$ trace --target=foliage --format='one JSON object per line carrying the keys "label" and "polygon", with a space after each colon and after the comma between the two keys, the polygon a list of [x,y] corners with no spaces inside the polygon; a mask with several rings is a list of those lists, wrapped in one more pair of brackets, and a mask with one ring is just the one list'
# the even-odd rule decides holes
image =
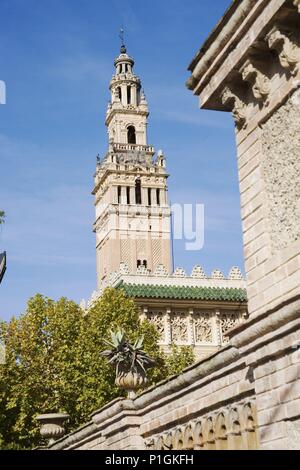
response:
{"label": "foliage", "polygon": [[91,413],[113,399],[124,394],[115,384],[115,373],[107,361],[100,353],[103,348],[103,339],[109,339],[109,330],[125,329],[129,343],[134,343],[139,337],[144,336],[143,348],[146,354],[155,360],[157,365],[148,371],[149,385],[166,378],[169,373],[180,372],[180,368],[186,366],[191,359],[191,355],[176,350],[174,358],[168,358],[158,349],[158,334],[154,326],[147,321],[140,322],[137,308],[133,300],[127,298],[122,290],[108,289],[86,314],[76,303],[64,298],[57,301],[38,295],[29,300],[25,313],[18,318],[12,318],[9,323],[0,322],[0,337],[5,341],[6,351],[6,363],[0,366],[0,448],[31,448],[40,443],[38,424],[35,420],[35,416],[40,413],[57,412],[67,412],[71,417],[68,430],[76,428],[88,420]]}
{"label": "foliage", "polygon": [[165,370],[164,372],[165,376],[170,376],[179,374],[187,367],[192,364],[195,360],[193,349],[191,346],[178,346],[175,344],[171,344],[171,353],[164,356]]}
{"label": "foliage", "polygon": [[133,346],[127,339],[124,330],[120,329],[115,333],[111,330],[111,341],[104,340],[104,342],[112,349],[103,351],[101,355],[109,359],[109,363],[116,366],[116,375],[118,376],[120,373],[127,372],[141,373],[146,375],[146,369],[155,365],[155,361],[148,356],[142,349],[144,340],[144,336],[137,338]]}

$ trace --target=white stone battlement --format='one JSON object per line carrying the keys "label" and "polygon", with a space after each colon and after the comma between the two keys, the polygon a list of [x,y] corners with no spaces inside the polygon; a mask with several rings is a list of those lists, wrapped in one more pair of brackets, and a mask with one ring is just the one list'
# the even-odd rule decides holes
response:
{"label": "white stone battlement", "polygon": [[232,267],[226,277],[219,269],[214,269],[210,275],[207,275],[202,267],[197,265],[193,268],[191,273],[189,276],[182,267],[177,267],[172,274],[169,274],[166,268],[162,264],[158,265],[153,272],[143,266],[139,266],[134,272],[131,271],[126,263],[121,263],[118,271],[111,273],[108,281],[104,287],[109,286],[117,286],[121,280],[127,284],[158,284],[182,286],[224,287],[246,288],[246,282],[239,267]]}
{"label": "white stone battlement", "polygon": [[89,302],[82,301],[81,305],[83,309],[89,308],[101,295],[103,291],[106,287],[116,287],[122,281],[126,284],[160,285],[171,286],[205,287],[234,288],[246,289],[246,282],[240,269],[236,266],[231,268],[227,277],[218,269],[214,269],[210,275],[207,275],[202,267],[198,265],[194,266],[190,275],[187,275],[186,271],[181,267],[177,267],[170,275],[164,265],[159,264],[153,272],[148,269],[144,266],[140,266],[132,273],[126,263],[122,262],[118,271],[112,272],[109,277],[107,282],[102,284],[99,290],[94,292]]}

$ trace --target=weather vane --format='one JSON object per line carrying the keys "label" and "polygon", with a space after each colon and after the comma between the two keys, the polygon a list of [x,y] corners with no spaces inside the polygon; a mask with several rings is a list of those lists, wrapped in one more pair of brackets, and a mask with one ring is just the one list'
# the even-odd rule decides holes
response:
{"label": "weather vane", "polygon": [[119,39],[120,37],[121,42],[121,46],[124,46],[125,45],[124,40],[125,42],[125,31],[123,27],[120,30]]}

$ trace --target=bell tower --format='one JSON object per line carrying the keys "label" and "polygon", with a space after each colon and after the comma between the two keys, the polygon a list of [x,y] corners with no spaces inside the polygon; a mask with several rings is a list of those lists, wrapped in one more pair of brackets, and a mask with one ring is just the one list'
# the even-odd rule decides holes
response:
{"label": "bell tower", "polygon": [[107,153],[103,159],[98,159],[93,193],[95,197],[96,219],[94,226],[96,237],[97,277],[99,287],[108,282],[110,274],[118,270],[121,262],[126,263],[131,273],[147,269],[152,271],[162,263],[170,274],[171,270],[171,212],[167,197],[167,182],[166,161],[162,150],[155,155],[155,149],[148,144],[147,134],[148,106],[139,77],[133,73],[134,61],[127,53],[126,48],[123,44],[119,55],[114,61],[115,72],[110,83],[111,100],[108,105],[105,122],[108,130],[109,144]]}

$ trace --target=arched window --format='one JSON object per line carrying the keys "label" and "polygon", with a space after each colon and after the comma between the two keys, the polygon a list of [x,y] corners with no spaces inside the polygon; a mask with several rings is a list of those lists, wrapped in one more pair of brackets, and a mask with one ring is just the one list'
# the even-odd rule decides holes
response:
{"label": "arched window", "polygon": [[152,203],[151,198],[151,188],[148,188],[148,205],[151,206],[151,201]]}
{"label": "arched window", "polygon": [[143,263],[142,263],[145,268],[147,268],[147,260],[143,260]]}
{"label": "arched window", "polygon": [[135,187],[135,192],[136,204],[140,204],[139,205],[142,203],[141,198],[141,181],[138,177],[136,180]]}
{"label": "arched window", "polygon": [[128,204],[130,204],[130,187],[127,187],[126,189],[127,203]]}
{"label": "arched window", "polygon": [[141,267],[142,262],[141,264],[141,260],[137,260],[137,269],[140,265]]}
{"label": "arched window", "polygon": [[156,193],[157,205],[160,205],[160,189],[156,189]]}
{"label": "arched window", "polygon": [[134,126],[129,126],[127,131],[128,141],[129,144],[136,144],[136,132]]}
{"label": "arched window", "polygon": [[120,100],[121,102],[122,100],[122,92],[121,87],[118,87],[117,90],[117,96]]}
{"label": "arched window", "polygon": [[131,87],[129,86],[127,86],[127,103],[128,105],[131,104]]}

